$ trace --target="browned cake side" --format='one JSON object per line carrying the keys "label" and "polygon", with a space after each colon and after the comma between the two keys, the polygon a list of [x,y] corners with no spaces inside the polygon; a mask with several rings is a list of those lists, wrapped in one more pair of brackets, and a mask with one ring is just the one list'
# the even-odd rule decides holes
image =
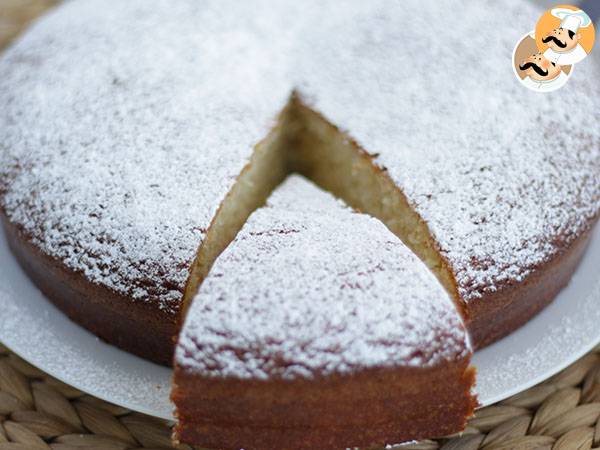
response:
{"label": "browned cake side", "polygon": [[475,349],[484,347],[507,335],[526,323],[553,300],[560,291],[569,283],[583,256],[588,246],[596,220],[589,224],[588,231],[579,236],[568,245],[563,244],[562,250],[545,264],[540,266],[521,283],[507,284],[495,293],[487,294],[478,300],[467,305],[466,325],[471,337]]}
{"label": "browned cake side", "polygon": [[375,370],[346,377],[337,377],[308,381],[274,381],[208,380],[176,370],[173,399],[178,406],[177,438],[183,442],[200,442],[205,446],[234,450],[239,448],[268,450],[297,449],[328,449],[340,447],[340,443],[349,446],[381,446],[387,443],[454,433],[464,428],[465,418],[470,416],[475,406],[475,400],[468,394],[475,378],[475,369],[467,369],[470,357],[430,369],[417,369]]}
{"label": "browned cake side", "polygon": [[60,261],[45,254],[37,247],[13,224],[7,221],[5,215],[0,213],[10,248],[22,267],[45,295],[72,320],[91,331],[105,341],[144,358],[163,365],[171,365],[174,346],[174,338],[178,332],[177,315],[160,309],[153,301],[140,302],[119,294],[104,286],[92,283],[82,274],[69,269]]}
{"label": "browned cake side", "polygon": [[[10,247],[22,267],[47,297],[73,320],[109,343],[142,357],[164,365],[171,365],[175,338],[178,332],[177,315],[162,310],[151,302],[136,302],[105,287],[90,282],[83,274],[70,270],[61,262],[45,254],[2,215],[2,221]],[[591,236],[592,223],[590,230],[576,239],[557,256],[539,268],[522,283],[509,285],[496,293],[484,297],[468,307],[469,315],[466,322],[474,347],[481,348],[505,336],[529,321],[538,312],[553,300],[563,287],[567,285],[585,252]]]}

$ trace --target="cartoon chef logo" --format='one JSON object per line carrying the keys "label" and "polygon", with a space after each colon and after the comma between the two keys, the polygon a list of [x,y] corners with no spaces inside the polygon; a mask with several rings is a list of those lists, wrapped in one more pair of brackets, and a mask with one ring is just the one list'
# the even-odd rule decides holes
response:
{"label": "cartoon chef logo", "polygon": [[577,64],[585,59],[593,46],[595,31],[591,19],[583,10],[573,7],[561,6],[550,10],[543,15],[536,27],[536,36],[541,36],[541,44],[548,46],[543,55],[548,59],[562,65],[570,65]]}
{"label": "cartoon chef logo", "polygon": [[569,65],[563,66],[555,62],[548,59],[543,52],[538,49],[534,32],[526,34],[521,40],[515,49],[513,56],[513,69],[516,76],[522,85],[531,90],[538,92],[552,92],[563,87],[568,81],[573,72],[574,65]]}
{"label": "cartoon chef logo", "polygon": [[568,74],[564,71],[560,65],[546,58],[544,54],[538,52],[524,59],[518,69],[526,75],[521,79],[521,83],[532,90],[550,92],[556,90],[563,86],[568,80],[570,73]]}
{"label": "cartoon chef logo", "polygon": [[573,73],[575,65],[582,62],[592,50],[595,38],[595,30],[591,19],[584,11],[576,7],[567,5],[560,5],[545,12],[539,20],[534,31],[528,33],[518,42],[513,53],[513,67],[515,74],[522,85],[533,91],[542,92],[552,92],[565,86]]}

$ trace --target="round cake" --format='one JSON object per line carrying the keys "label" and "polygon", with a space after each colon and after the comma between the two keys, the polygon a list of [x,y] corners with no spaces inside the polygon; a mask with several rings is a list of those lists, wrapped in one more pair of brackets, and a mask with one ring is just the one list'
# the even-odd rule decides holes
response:
{"label": "round cake", "polygon": [[[446,292],[439,301],[451,298],[462,319],[448,322],[467,329],[470,343],[462,360],[463,384],[455,371],[456,400],[439,397],[437,405],[449,418],[424,427],[422,414],[407,418],[392,433],[387,416],[349,423],[353,427],[321,427],[319,437],[334,447],[377,444],[459,430],[470,406],[468,358],[472,349],[490,344],[528,321],[568,283],[586,247],[600,209],[600,94],[597,87],[600,69],[593,54],[580,64],[564,89],[544,95],[524,89],[512,74],[512,48],[543,12],[526,0],[506,4],[488,1],[444,2],[338,1],[270,2],[83,0],[65,3],[38,22],[0,58],[0,214],[12,251],[36,284],[69,317],[108,342],[153,361],[171,365],[177,336],[188,311],[201,310],[204,294],[210,302],[220,280],[211,269],[227,262],[219,259],[254,212],[291,173],[300,173],[356,210],[376,218],[428,268]],[[213,410],[223,412],[214,423],[207,422],[208,410],[185,415],[186,404],[205,398],[194,389],[173,392],[182,419],[179,429],[194,444],[227,448],[244,441],[282,445],[282,440],[253,441],[265,423],[249,416],[260,405],[275,415],[264,392],[277,392],[277,379],[231,420],[226,416],[236,391],[224,388],[241,377],[215,368]],[[357,366],[352,393],[362,383],[366,404],[384,406],[377,375],[363,377],[363,371],[403,368],[402,341],[391,341],[397,353],[385,364],[367,359]],[[242,258],[220,288],[233,307],[243,300],[229,284],[243,270],[253,271],[265,302],[278,292],[272,274],[262,274],[251,259]],[[336,299],[332,285],[308,272],[316,299]],[[310,395],[327,385],[322,376],[311,377],[299,407],[309,415]],[[388,288],[397,290],[398,303],[408,298],[406,270]],[[261,308],[262,321],[275,320],[291,307],[289,299],[274,310]],[[188,328],[199,348],[213,337],[204,327]],[[194,367],[207,363],[204,352],[187,348]],[[432,280],[421,284],[421,298],[431,298]],[[190,385],[209,378],[201,370],[189,376]],[[320,410],[324,420],[337,406],[325,402]],[[433,320],[422,309],[414,327]],[[391,381],[392,399],[404,396]],[[436,348],[420,340],[421,354]],[[178,359],[177,374],[191,374]],[[345,309],[336,320],[352,323]],[[358,437],[355,427],[376,430]],[[435,377],[451,371],[438,365]],[[317,420],[296,427],[320,427]],[[279,276],[299,277],[294,269]],[[340,237],[328,228],[333,243]],[[447,337],[458,332],[447,325]],[[357,340],[366,329],[357,327]]]}

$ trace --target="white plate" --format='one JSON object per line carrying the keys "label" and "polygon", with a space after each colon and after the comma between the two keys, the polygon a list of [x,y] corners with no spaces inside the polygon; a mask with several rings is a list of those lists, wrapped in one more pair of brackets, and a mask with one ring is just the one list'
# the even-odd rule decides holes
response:
{"label": "white plate", "polygon": [[[173,407],[169,400],[171,370],[148,362],[101,342],[91,334],[69,320],[44,298],[19,267],[8,250],[4,234],[0,231],[0,341],[29,362],[57,378],[83,391],[126,408],[171,420]],[[571,283],[553,303],[526,325],[506,338],[476,353],[473,360],[478,369],[477,390],[481,404],[489,405],[532,386],[561,370],[600,343],[600,226],[595,231],[591,246]]]}

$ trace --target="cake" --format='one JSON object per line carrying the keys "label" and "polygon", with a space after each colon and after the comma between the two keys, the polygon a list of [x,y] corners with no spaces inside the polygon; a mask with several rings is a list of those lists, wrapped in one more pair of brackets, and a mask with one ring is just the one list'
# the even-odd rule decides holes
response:
{"label": "cake", "polygon": [[469,367],[471,351],[464,325],[454,303],[425,265],[379,221],[365,214],[359,214],[295,174],[274,191],[266,205],[253,213],[231,244],[217,260],[189,308],[176,349],[173,397],[179,421],[176,436],[184,442],[200,442],[208,448],[312,449],[345,448],[394,442],[462,429],[476,402],[470,393],[475,371]]}
{"label": "cake", "polygon": [[511,49],[542,11],[525,0],[502,5],[489,1],[465,1],[460,8],[449,2],[402,2],[260,1],[226,4],[220,1],[132,2],[84,0],[65,3],[33,26],[0,58],[0,214],[13,253],[46,296],[74,320],[106,341],[155,362],[171,365],[177,333],[212,266],[253,213],[290,174],[300,173],[356,210],[377,218],[431,270],[460,311],[474,349],[490,344],[528,321],[567,284],[586,247],[600,208],[600,133],[595,122],[600,112],[597,85],[600,69],[592,54],[564,88],[545,96],[523,89],[512,74]]}

